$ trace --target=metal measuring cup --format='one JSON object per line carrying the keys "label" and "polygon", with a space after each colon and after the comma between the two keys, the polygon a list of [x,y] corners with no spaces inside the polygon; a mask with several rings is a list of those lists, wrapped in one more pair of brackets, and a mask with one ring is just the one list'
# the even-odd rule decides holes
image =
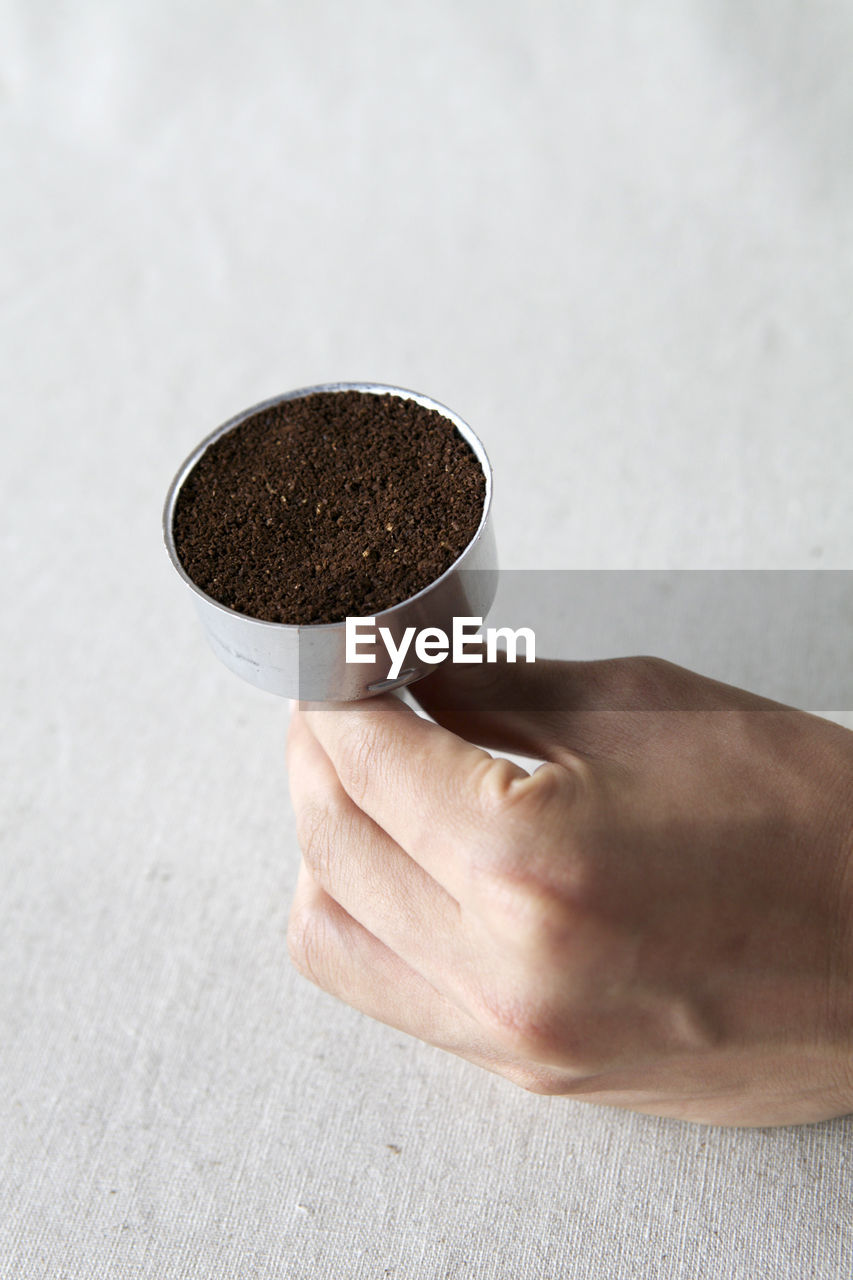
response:
{"label": "metal measuring cup", "polygon": [[373,615],[376,627],[386,627],[398,647],[407,628],[439,627],[450,636],[454,617],[485,618],[497,590],[497,555],[491,519],[492,472],[484,447],[474,432],[457,414],[425,395],[385,384],[338,382],[294,390],[251,407],[222,424],[190,453],[170,485],[163,513],[164,540],[173,565],[193,594],[204,631],[213,651],[229,669],[261,689],[293,699],[309,701],[343,701],[359,699],[406,686],[435,670],[434,665],[421,661],[410,646],[402,671],[390,679],[392,661],[384,645],[375,644],[371,663],[346,661],[346,623],[295,625],[266,621],[237,612],[211,598],[188,576],[176,553],[173,529],[174,512],[181,487],[208,447],[215,441],[259,413],[285,402],[321,393],[352,391],[410,399],[448,419],[470,446],[485,476],[485,496],[480,523],[472,540],[446,572],[412,597]]}

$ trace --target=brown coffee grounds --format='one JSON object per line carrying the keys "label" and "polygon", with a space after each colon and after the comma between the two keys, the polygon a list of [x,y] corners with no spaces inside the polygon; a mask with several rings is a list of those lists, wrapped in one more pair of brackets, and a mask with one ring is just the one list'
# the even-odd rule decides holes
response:
{"label": "brown coffee grounds", "polygon": [[338,622],[349,616],[368,616],[401,602],[430,584],[451,566],[475,535],[485,503],[485,477],[476,456],[448,418],[415,402],[395,395],[348,391],[317,393],[259,412],[209,446],[181,487],[174,511],[173,532],[178,557],[190,578],[211,597],[234,610],[264,620],[302,625]]}

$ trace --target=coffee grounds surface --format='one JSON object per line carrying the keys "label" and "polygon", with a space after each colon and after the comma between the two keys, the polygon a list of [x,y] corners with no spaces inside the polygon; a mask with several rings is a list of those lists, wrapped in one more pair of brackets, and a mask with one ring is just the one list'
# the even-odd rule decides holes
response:
{"label": "coffee grounds surface", "polygon": [[451,566],[475,535],[485,502],[485,477],[476,456],[448,418],[415,402],[388,393],[321,392],[259,412],[208,447],[182,486],[174,509],[173,534],[178,557],[190,578],[209,596],[234,610],[263,620],[302,625],[341,622],[348,616],[368,616],[397,604],[429,585]]}

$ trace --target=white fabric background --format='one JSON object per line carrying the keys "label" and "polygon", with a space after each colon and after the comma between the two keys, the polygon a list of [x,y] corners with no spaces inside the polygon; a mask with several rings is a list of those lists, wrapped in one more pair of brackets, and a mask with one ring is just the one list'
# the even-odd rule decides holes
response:
{"label": "white fabric background", "polygon": [[196,441],[231,414],[278,391],[331,379],[376,379],[419,389],[458,409],[484,438],[494,463],[502,563],[515,567],[849,567],[852,536],[853,12],[849,3],[754,0],[572,4],[551,0],[392,0],[188,3],[184,0],[5,0],[0,11],[3,479],[2,913],[0,939],[0,1275],[11,1280],[146,1277],[516,1278],[849,1277],[853,1266],[848,1120],[785,1130],[727,1132],[533,1096],[340,1007],[290,970],[283,941],[297,858],[283,759],[286,707],[235,679],[205,650],[189,599],[160,545],[159,511],[171,473]]}

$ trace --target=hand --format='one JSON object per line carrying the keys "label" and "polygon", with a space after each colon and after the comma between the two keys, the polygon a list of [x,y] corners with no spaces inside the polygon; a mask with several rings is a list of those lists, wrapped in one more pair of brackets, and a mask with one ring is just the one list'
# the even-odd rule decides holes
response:
{"label": "hand", "polygon": [[[296,967],[314,982],[371,1016],[533,1089],[711,1123],[758,1125],[808,1122],[853,1110],[853,734],[825,720],[764,700],[653,658],[441,668],[415,688],[419,699],[438,724],[421,718],[394,697],[294,711],[289,742],[289,767],[303,860],[291,916],[288,944]],[[547,761],[531,774],[471,743]]]}

